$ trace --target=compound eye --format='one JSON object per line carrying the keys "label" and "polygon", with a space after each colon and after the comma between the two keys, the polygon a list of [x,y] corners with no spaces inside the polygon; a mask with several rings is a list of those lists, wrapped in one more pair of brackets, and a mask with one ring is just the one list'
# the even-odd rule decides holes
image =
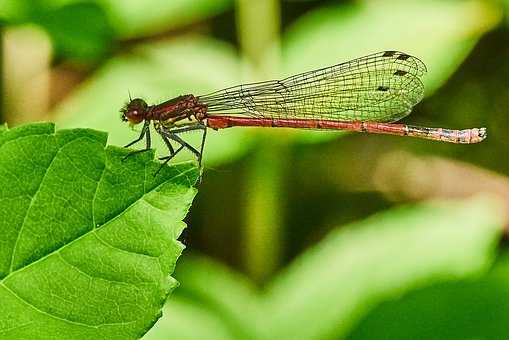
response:
{"label": "compound eye", "polygon": [[122,114],[122,120],[127,121],[133,124],[137,124],[142,122],[145,118],[147,112],[148,106],[145,101],[139,98],[136,98],[132,100],[121,110]]}
{"label": "compound eye", "polygon": [[139,110],[140,108],[143,112],[148,106],[147,103],[142,99],[138,98],[136,98],[131,101],[130,106],[135,110]]}

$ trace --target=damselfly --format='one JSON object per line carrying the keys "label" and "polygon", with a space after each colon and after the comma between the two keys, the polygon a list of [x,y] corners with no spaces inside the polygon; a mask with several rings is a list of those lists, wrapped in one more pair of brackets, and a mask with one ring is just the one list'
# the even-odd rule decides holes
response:
{"label": "damselfly", "polygon": [[[408,136],[454,143],[477,143],[486,138],[486,128],[475,128],[460,130],[424,127],[392,123],[408,115],[416,104],[423,98],[424,88],[421,78],[427,70],[422,61],[408,54],[395,51],[383,51],[333,66],[306,72],[283,79],[234,86],[202,96],[184,95],[156,105],[149,105],[140,98],[132,99],[121,111],[123,120],[135,124],[144,124],[138,139],[125,146],[129,147],[145,138],[146,148],[132,153],[145,151],[151,148],[150,127],[152,121],[157,133],[161,136],[169,151],[169,155],[161,158],[166,163],[182,150],[187,149],[196,155],[200,166],[207,128],[218,129],[236,126],[267,127],[279,127],[313,129],[342,130]],[[186,142],[179,134],[193,130],[202,130],[202,142],[198,149]]]}

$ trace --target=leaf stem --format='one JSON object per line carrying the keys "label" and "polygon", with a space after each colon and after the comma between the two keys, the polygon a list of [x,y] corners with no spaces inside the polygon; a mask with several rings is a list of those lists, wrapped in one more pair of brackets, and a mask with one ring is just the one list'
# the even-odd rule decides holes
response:
{"label": "leaf stem", "polygon": [[[246,270],[255,281],[261,282],[273,273],[279,262],[281,251],[281,221],[282,195],[281,180],[283,176],[285,161],[281,154],[284,148],[280,142],[264,139],[258,146],[249,165],[251,169],[247,174],[246,217],[246,227],[244,237],[244,252],[243,257]],[[257,1],[243,0],[237,0],[237,25],[241,49],[244,56],[253,67],[257,78],[268,78],[273,77],[279,63],[280,8],[278,0],[261,0]]]}

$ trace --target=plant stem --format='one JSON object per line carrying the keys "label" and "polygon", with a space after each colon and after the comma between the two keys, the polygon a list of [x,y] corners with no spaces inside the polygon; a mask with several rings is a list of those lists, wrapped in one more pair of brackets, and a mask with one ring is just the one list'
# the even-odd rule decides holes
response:
{"label": "plant stem", "polygon": [[[246,227],[244,237],[244,252],[243,256],[246,271],[255,281],[262,282],[272,274],[279,264],[281,252],[281,225],[282,195],[281,180],[283,176],[285,162],[282,156],[285,152],[282,143],[263,138],[252,157],[247,174],[247,183],[245,207],[245,215]],[[237,25],[240,43],[243,55],[253,67],[258,79],[273,77],[278,65],[279,57],[279,42],[280,10],[278,0],[237,0]]]}
{"label": "plant stem", "polygon": [[278,69],[279,59],[280,19],[280,9],[279,0],[237,0],[237,26],[239,41],[243,55],[254,68],[255,74],[260,80],[264,80],[268,77],[273,76]]}
{"label": "plant stem", "polygon": [[262,282],[268,278],[279,265],[281,254],[282,209],[284,211],[284,198],[282,182],[285,170],[286,160],[285,144],[266,140],[260,143],[248,165],[246,196],[246,226],[244,238],[244,262],[249,275],[258,282]]}

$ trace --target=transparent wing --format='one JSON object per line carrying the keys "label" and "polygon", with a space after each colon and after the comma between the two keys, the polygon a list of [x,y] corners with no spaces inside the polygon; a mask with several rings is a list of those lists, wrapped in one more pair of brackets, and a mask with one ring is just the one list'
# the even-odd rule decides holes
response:
{"label": "transparent wing", "polygon": [[426,71],[425,65],[417,58],[401,52],[393,51],[385,51],[366,56],[333,66],[296,75],[283,79],[235,86],[198,97],[200,102],[208,105],[208,115],[220,114],[247,115],[257,117],[341,120],[378,121],[396,121],[410,113],[412,109],[423,97],[424,87],[420,78]]}

